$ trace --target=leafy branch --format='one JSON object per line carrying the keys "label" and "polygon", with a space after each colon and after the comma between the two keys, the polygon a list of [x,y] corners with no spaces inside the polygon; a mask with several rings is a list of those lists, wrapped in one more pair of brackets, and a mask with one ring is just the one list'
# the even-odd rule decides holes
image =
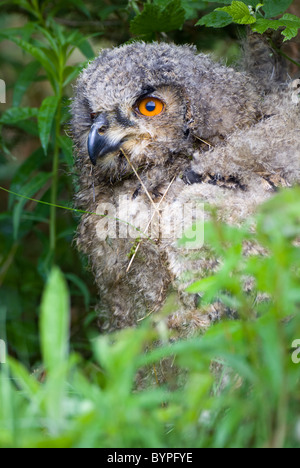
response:
{"label": "leafy branch", "polygon": [[272,0],[267,0],[263,3],[259,3],[255,0],[230,1],[224,0],[218,2],[230,5],[217,8],[212,12],[202,17],[195,25],[203,25],[216,28],[221,28],[232,23],[243,25],[249,25],[253,31],[262,34],[268,29],[279,30],[284,37],[284,41],[289,40],[296,36],[300,28],[300,18],[294,15],[287,13],[277,19],[273,18],[285,12],[292,2],[291,0],[280,0],[276,2]]}
{"label": "leafy branch", "polygon": [[[89,59],[95,56],[86,38],[78,31],[69,32],[49,17],[46,21],[43,15],[46,1],[41,7],[37,1],[28,2],[24,1],[14,1],[20,6],[36,17],[36,21],[29,21],[24,28],[14,28],[1,31],[0,38],[12,41],[25,52],[33,57],[34,61],[29,63],[19,79],[17,92],[14,96],[14,107],[3,113],[0,120],[0,124],[18,124],[32,118],[37,118],[37,131],[43,151],[46,156],[52,155],[52,172],[44,177],[34,176],[35,183],[29,183],[24,195],[32,195],[41,189],[51,176],[50,237],[49,246],[49,262],[51,263],[55,256],[57,235],[56,218],[56,210],[58,190],[60,152],[65,150],[61,136],[61,129],[66,119],[64,109],[64,94],[66,86],[77,76],[83,66],[73,67],[68,66],[68,61],[75,48],[79,48],[85,55]],[[32,80],[32,72],[36,77],[41,69],[45,72],[54,94],[45,98],[39,109],[25,108],[19,107],[22,98]],[[24,203],[20,203],[15,211],[16,217],[16,225],[15,234],[17,237],[20,219]]]}

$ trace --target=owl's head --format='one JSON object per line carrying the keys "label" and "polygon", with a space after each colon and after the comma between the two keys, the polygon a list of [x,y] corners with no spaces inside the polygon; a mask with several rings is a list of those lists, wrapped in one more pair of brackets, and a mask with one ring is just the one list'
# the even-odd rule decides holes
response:
{"label": "owl's head", "polygon": [[197,54],[194,47],[160,43],[147,44],[139,42],[104,51],[83,71],[78,81],[72,109],[73,113],[73,135],[80,157],[98,167],[105,172],[115,169],[118,160],[126,153],[134,165],[159,165],[172,155],[179,153],[189,155],[197,138],[217,144],[237,128],[252,124],[258,118],[260,97],[254,84],[248,76],[215,63],[204,54]]}

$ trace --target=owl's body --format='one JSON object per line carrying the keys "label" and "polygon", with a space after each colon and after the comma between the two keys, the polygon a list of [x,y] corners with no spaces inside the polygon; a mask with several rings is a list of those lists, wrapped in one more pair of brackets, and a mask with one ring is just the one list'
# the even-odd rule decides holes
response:
{"label": "owl's body", "polygon": [[77,237],[79,249],[89,256],[100,294],[99,311],[104,329],[113,329],[135,324],[139,320],[162,307],[170,291],[177,291],[177,305],[169,321],[170,327],[185,329],[207,327],[214,314],[199,307],[199,298],[184,293],[186,286],[195,279],[207,276],[218,267],[218,259],[211,256],[205,245],[201,246],[201,230],[196,244],[190,250],[177,244],[182,232],[195,222],[201,227],[203,204],[217,207],[220,219],[233,224],[239,224],[252,215],[258,205],[273,195],[277,187],[291,185],[300,182],[300,107],[295,83],[281,88],[274,84],[274,92],[269,94],[250,74],[242,73],[215,63],[203,54],[197,55],[192,47],[156,43],[150,44],[137,43],[102,52],[82,74],[78,82],[73,108],[73,132],[77,153],[77,164],[80,180],[80,190],[77,194],[77,205],[88,212],[82,218]]}

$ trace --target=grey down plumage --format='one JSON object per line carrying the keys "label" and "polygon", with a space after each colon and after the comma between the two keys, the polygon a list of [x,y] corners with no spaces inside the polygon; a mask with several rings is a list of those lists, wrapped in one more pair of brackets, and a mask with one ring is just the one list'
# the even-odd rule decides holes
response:
{"label": "grey down plumage", "polygon": [[[278,187],[287,187],[300,182],[300,127],[299,80],[277,84],[270,75],[266,78],[267,86],[254,73],[237,71],[214,62],[206,55],[197,53],[194,47],[160,43],[145,44],[139,42],[103,51],[82,73],[77,83],[72,108],[72,131],[76,153],[76,162],[79,178],[79,190],[76,194],[76,205],[86,212],[81,219],[77,235],[77,245],[89,258],[100,293],[99,311],[100,325],[104,331],[132,325],[147,315],[160,309],[171,291],[177,291],[176,305],[168,322],[170,328],[190,331],[196,328],[205,328],[223,312],[216,307],[201,309],[201,299],[185,292],[186,288],[194,279],[204,277],[216,269],[220,260],[212,257],[205,245],[191,250],[179,246],[177,239],[185,228],[197,220],[196,215],[204,203],[216,208],[219,218],[231,224],[239,224],[253,215],[258,205],[273,195]],[[155,116],[142,115],[138,110],[139,102],[146,97],[163,103],[163,111]],[[163,235],[162,231],[171,226],[172,234]]]}

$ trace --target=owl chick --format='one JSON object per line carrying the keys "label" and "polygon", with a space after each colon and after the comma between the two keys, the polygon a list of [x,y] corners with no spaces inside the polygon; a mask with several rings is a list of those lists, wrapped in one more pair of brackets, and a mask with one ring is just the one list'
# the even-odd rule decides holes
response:
{"label": "owl chick", "polygon": [[216,209],[220,218],[228,223],[239,224],[252,215],[258,205],[270,197],[278,187],[291,185],[300,182],[300,155],[298,81],[280,88],[275,82],[270,94],[254,76],[213,62],[207,55],[197,53],[194,47],[159,43],[144,44],[139,42],[104,51],[82,72],[77,84],[72,109],[73,116],[72,129],[76,150],[80,189],[76,195],[76,205],[87,212],[82,217],[77,236],[77,243],[80,250],[88,255],[100,293],[99,314],[102,330],[110,330],[132,325],[152,312],[158,311],[163,305],[170,291],[176,291],[177,303],[169,322],[170,327],[182,329],[206,328],[214,317],[213,312],[199,308],[199,298],[186,294],[185,289],[195,277],[205,277],[217,268],[219,260],[210,256],[200,228],[190,246],[179,247],[178,240],[186,229],[208,217],[203,210],[203,204],[208,204]]}

